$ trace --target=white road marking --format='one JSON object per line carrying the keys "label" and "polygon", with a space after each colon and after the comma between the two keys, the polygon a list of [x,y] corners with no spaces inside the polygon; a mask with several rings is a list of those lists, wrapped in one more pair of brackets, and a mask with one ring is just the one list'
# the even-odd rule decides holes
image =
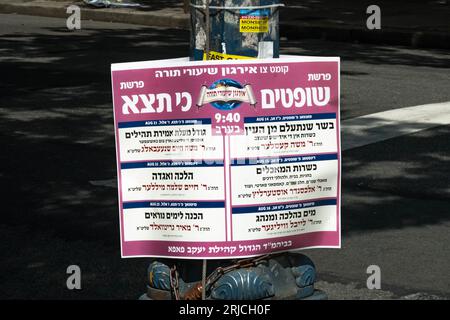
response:
{"label": "white road marking", "polygon": [[428,129],[438,126],[450,124],[450,101],[439,103],[415,106],[391,110],[367,115],[342,121],[341,125],[342,141],[342,150],[348,150],[378,142]]}
{"label": "white road marking", "polygon": [[[438,126],[450,124],[450,101],[446,102],[414,106],[391,110],[362,116],[342,121],[341,125],[342,145],[342,150],[348,150],[382,141],[432,128]],[[113,178],[114,179],[89,181],[93,186],[99,186],[117,188],[117,180]]]}

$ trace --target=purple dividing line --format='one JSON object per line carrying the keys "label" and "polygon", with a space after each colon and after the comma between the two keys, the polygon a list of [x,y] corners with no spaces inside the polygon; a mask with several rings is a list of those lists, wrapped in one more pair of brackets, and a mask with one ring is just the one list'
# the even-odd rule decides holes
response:
{"label": "purple dividing line", "polygon": [[224,173],[224,198],[225,216],[225,241],[228,241],[228,235],[227,230],[228,232],[227,215],[227,206],[226,187],[226,172],[225,159],[226,155],[225,142],[226,136],[223,136],[223,155],[224,169],[223,167]]}
{"label": "purple dividing line", "polygon": [[[231,227],[230,225],[231,231],[231,241],[233,241],[233,222],[232,224],[233,219],[232,208],[233,208],[232,199],[232,181],[231,166],[231,162],[230,160],[228,164],[229,170],[229,186],[230,204],[230,221]],[[228,137],[228,147],[229,157],[231,160],[231,140],[229,136]]]}
{"label": "purple dividing line", "polygon": [[254,204],[238,205],[234,206],[234,208],[248,207],[263,206],[281,205],[286,204],[300,203],[304,203],[316,201],[325,200],[337,199],[337,197],[325,197],[321,198],[318,198],[308,199],[300,201],[298,200],[294,201],[280,202],[258,204]]}

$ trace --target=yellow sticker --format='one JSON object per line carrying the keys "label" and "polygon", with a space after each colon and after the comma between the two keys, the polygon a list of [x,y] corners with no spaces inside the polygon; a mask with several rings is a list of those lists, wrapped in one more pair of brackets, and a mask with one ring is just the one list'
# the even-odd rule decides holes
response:
{"label": "yellow sticker", "polygon": [[267,33],[269,30],[269,18],[265,16],[241,16],[240,21],[240,32],[243,33]]}
{"label": "yellow sticker", "polygon": [[[241,60],[252,59],[256,59],[256,58],[244,56],[235,55],[225,54],[213,51],[210,51],[209,54],[209,60]],[[203,60],[207,60],[206,57],[206,53],[204,53]]]}

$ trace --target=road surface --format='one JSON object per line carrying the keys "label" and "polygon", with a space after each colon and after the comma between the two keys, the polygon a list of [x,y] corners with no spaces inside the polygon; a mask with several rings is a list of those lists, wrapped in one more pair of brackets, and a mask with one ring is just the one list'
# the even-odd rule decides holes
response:
{"label": "road surface", "polygon": [[[189,33],[178,30],[147,28],[137,26],[83,21],[81,30],[68,31],[64,19],[11,15],[0,15],[0,146],[0,183],[1,196],[0,249],[2,256],[0,267],[0,297],[22,299],[135,299],[145,292],[147,259],[120,259],[117,192],[114,187],[116,172],[110,73],[110,63],[180,57],[189,55]],[[310,250],[306,252],[316,263],[319,274],[318,287],[325,290],[331,299],[423,299],[450,298],[450,278],[448,274],[450,263],[450,126],[447,119],[450,112],[450,57],[448,52],[436,50],[414,50],[397,47],[377,46],[309,40],[294,42],[284,39],[282,45],[284,54],[340,56],[342,60],[342,100],[343,142],[342,213],[342,250]],[[79,265],[82,271],[82,290],[69,291],[66,286],[68,265]],[[381,267],[381,290],[366,289],[367,269],[371,264]]]}

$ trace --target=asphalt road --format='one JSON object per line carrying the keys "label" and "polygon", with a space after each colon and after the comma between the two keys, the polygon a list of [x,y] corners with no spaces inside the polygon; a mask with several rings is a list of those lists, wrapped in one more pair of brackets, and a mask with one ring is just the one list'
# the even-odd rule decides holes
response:
{"label": "asphalt road", "polygon": [[[110,63],[169,58],[187,56],[189,34],[183,31],[83,21],[82,30],[68,31],[63,19],[7,15],[0,15],[0,190],[2,204],[0,226],[0,298],[41,299],[57,298],[68,299],[135,299],[145,291],[147,259],[120,259],[117,193],[115,189],[95,184],[91,181],[108,180],[116,176],[110,73]],[[312,250],[305,252],[312,257],[319,271],[318,287],[324,289],[332,299],[450,298],[450,253],[448,246],[450,237],[450,126],[440,126],[343,152],[343,199],[342,214],[343,248],[339,250]],[[436,50],[421,50],[308,40],[293,43],[285,39],[282,44],[283,53],[342,57],[342,120],[347,120],[364,115],[411,106],[450,101],[450,56],[448,52]],[[82,291],[71,291],[66,288],[66,267],[75,264],[82,268]],[[382,290],[368,290],[366,286],[368,265],[379,265],[382,273]]]}

